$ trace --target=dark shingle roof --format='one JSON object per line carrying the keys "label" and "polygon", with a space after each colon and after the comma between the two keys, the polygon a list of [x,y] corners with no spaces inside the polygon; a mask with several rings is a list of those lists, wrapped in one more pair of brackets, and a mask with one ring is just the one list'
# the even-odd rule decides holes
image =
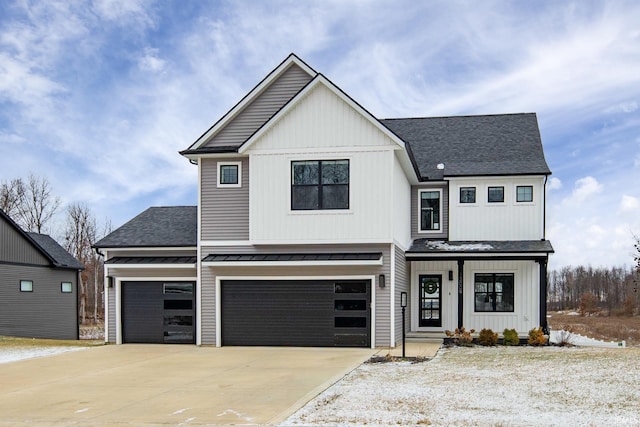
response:
{"label": "dark shingle roof", "polygon": [[447,254],[470,253],[485,253],[489,255],[493,254],[510,253],[554,253],[551,243],[547,240],[505,241],[449,241],[421,239],[416,239],[406,253],[409,254]]}
{"label": "dark shingle roof", "polygon": [[146,210],[93,245],[98,248],[141,247],[195,247],[197,243],[197,206],[174,206],[172,207],[151,207]]}
{"label": "dark shingle roof", "polygon": [[77,269],[79,270],[84,269],[84,266],[72,255],[68,252],[53,239],[48,235],[31,232],[25,233],[45,252],[46,252],[53,261],[54,265],[57,267]]}
{"label": "dark shingle roof", "polygon": [[[545,160],[535,113],[424,118],[392,119],[380,120],[383,124],[408,144],[422,180],[440,180],[444,177],[469,176],[544,174],[551,173]],[[443,170],[436,167],[441,163],[445,165]]]}

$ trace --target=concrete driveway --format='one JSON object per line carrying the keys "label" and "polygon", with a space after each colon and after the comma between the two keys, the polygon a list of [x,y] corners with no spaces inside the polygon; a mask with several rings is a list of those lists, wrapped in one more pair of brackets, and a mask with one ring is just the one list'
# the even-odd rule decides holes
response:
{"label": "concrete driveway", "polygon": [[97,347],[43,358],[0,364],[0,425],[214,425],[270,425],[279,423],[318,394],[375,353],[372,349],[288,348],[241,347],[212,348],[183,345],[124,345]]}

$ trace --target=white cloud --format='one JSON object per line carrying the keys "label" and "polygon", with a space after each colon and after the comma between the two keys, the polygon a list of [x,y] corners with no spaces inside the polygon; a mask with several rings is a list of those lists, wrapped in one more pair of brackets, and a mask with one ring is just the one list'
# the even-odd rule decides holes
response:
{"label": "white cloud", "polygon": [[602,186],[594,177],[589,176],[582,178],[578,179],[575,183],[574,189],[570,196],[570,197],[564,199],[563,204],[577,205],[581,204],[589,198],[601,192],[602,190]]}
{"label": "white cloud", "polygon": [[139,59],[138,64],[141,70],[146,71],[155,72],[159,72],[163,70],[165,66],[166,61],[158,57],[159,50],[152,48],[145,48],[143,56]]}
{"label": "white cloud", "polygon": [[640,199],[636,197],[630,196],[626,194],[622,196],[619,207],[620,212],[634,212],[640,215]]}
{"label": "white cloud", "polygon": [[557,177],[553,177],[548,181],[547,188],[550,191],[557,190],[561,189],[563,185],[561,180]]}
{"label": "white cloud", "polygon": [[638,103],[635,101],[627,101],[629,102],[624,102],[614,106],[610,107],[605,110],[606,113],[630,113],[635,112],[638,108]]}

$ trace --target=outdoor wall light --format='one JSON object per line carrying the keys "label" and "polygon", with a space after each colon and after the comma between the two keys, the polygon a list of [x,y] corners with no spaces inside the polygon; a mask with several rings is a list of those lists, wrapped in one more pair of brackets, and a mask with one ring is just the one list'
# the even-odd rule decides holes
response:
{"label": "outdoor wall light", "polygon": [[107,276],[108,282],[108,288],[113,288],[113,276]]}
{"label": "outdoor wall light", "polygon": [[384,274],[380,274],[379,277],[379,287],[381,288],[385,288],[386,284],[385,283],[385,276]]}
{"label": "outdoor wall light", "polygon": [[448,280],[451,281],[453,280],[453,272],[454,271],[450,270],[448,272]]}
{"label": "outdoor wall light", "polygon": [[400,304],[402,308],[408,307],[407,306],[407,292],[401,292],[400,297]]}

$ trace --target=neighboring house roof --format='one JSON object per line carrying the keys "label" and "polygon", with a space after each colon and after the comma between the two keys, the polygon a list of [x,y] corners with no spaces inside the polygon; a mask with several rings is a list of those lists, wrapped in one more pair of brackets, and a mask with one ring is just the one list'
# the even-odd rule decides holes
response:
{"label": "neighboring house roof", "polygon": [[83,270],[84,266],[72,255],[68,252],[53,239],[49,235],[32,232],[26,232],[16,223],[0,208],[0,218],[4,219],[11,226],[27,241],[48,260],[50,261],[53,267]]}
{"label": "neighboring house roof", "polygon": [[416,254],[467,254],[471,253],[492,254],[517,253],[537,253],[546,254],[555,252],[549,240],[504,241],[451,241],[418,239],[413,242],[410,248],[406,251],[407,255]]}
{"label": "neighboring house roof", "polygon": [[[544,156],[537,120],[536,113],[442,117],[428,118],[386,119],[380,121],[408,144],[421,180],[440,180],[447,177],[511,175],[547,175],[551,173]],[[443,164],[445,169],[439,169],[438,164]]]}
{"label": "neighboring house roof", "polygon": [[99,248],[145,247],[195,247],[197,243],[197,206],[173,206],[171,207],[153,207],[149,208],[96,243],[92,246]]}
{"label": "neighboring house roof", "polygon": [[161,257],[115,257],[111,258],[104,263],[109,264],[127,264],[131,265],[144,264],[195,264],[197,261],[197,257],[193,256],[175,256]]}
{"label": "neighboring house roof", "polygon": [[41,248],[48,253],[53,260],[56,267],[61,267],[81,270],[85,268],[77,259],[61,246],[52,238],[48,235],[31,232],[26,232],[37,244]]}

